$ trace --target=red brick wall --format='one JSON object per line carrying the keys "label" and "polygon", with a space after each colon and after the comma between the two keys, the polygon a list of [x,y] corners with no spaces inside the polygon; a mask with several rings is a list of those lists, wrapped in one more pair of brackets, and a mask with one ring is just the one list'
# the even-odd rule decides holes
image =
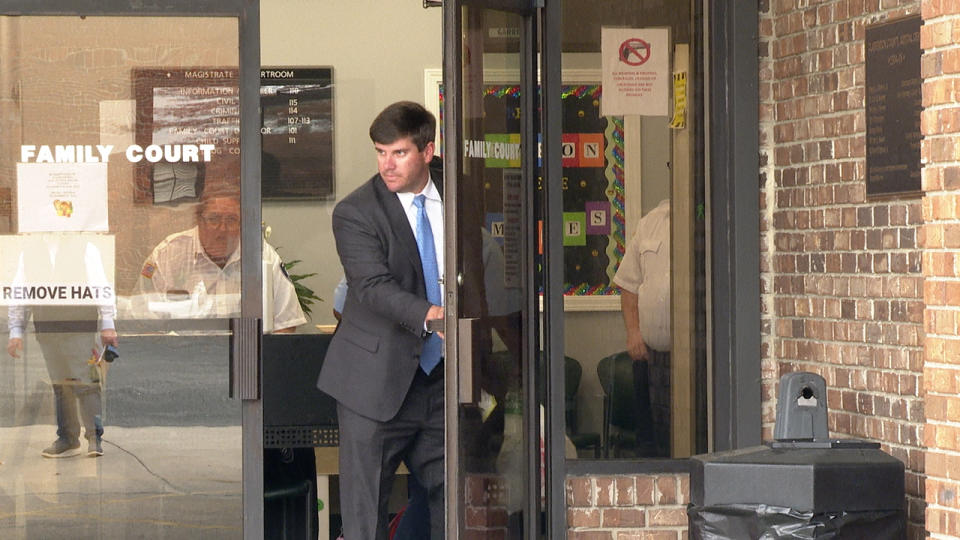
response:
{"label": "red brick wall", "polygon": [[956,0],[926,1],[922,2],[923,27],[921,33],[924,112],[921,117],[924,191],[923,208],[924,225],[919,238],[924,251],[923,262],[926,339],[924,345],[924,388],[926,395],[924,441],[928,449],[926,457],[926,528],[933,538],[960,538],[960,389],[960,340],[958,336],[958,308],[960,304],[960,221],[960,167],[956,164],[960,156],[960,125],[955,121],[960,117],[955,88],[960,79],[960,3]]}
{"label": "red brick wall", "polygon": [[[800,370],[819,373],[827,380],[830,434],[880,441],[884,450],[905,462],[909,538],[960,538],[960,315],[960,109],[957,105],[960,83],[960,0],[760,0],[760,143],[763,415],[763,438],[771,439],[775,418],[777,383],[782,374]],[[918,13],[923,14],[923,198],[867,199],[865,191],[864,33],[867,25]],[[569,538],[611,539],[648,537],[651,532],[672,539],[686,535],[683,510],[689,487],[679,487],[677,500],[658,498],[658,482],[688,482],[686,476],[570,477],[567,484]],[[655,524],[650,514],[675,517],[674,526]]]}
{"label": "red brick wall", "polygon": [[689,501],[689,477],[685,474],[653,474],[647,475],[597,476],[568,477],[566,484],[568,540],[687,540],[687,521],[686,506]]}
{"label": "red brick wall", "polygon": [[485,475],[471,474],[465,480],[465,492],[466,496],[464,512],[465,540],[487,540],[506,539],[508,535],[508,484],[502,476],[494,474]]}
{"label": "red brick wall", "polygon": [[[566,493],[568,540],[687,540],[687,521],[686,506],[689,501],[689,478],[687,474],[665,474],[567,477]],[[479,539],[506,538],[508,529],[508,485],[500,475],[470,475],[466,480],[465,537]]]}
{"label": "red brick wall", "polygon": [[876,0],[762,0],[760,6],[761,194],[763,434],[771,439],[775,417],[777,382],[782,374],[795,371],[817,372],[827,380],[830,434],[881,441],[883,450],[905,462],[909,538],[924,537],[924,411],[923,390],[924,328],[924,276],[918,239],[924,218],[919,197],[880,201],[867,199],[865,189],[864,33],[867,25],[920,12],[920,1]]}

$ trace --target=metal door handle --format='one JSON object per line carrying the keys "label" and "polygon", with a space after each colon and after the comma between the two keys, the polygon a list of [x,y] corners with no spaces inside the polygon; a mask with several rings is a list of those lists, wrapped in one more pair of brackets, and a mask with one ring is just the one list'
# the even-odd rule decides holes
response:
{"label": "metal door handle", "polygon": [[458,356],[456,360],[458,369],[458,386],[459,402],[464,404],[480,402],[480,364],[475,361],[477,346],[473,338],[480,320],[476,318],[463,318],[458,320],[458,333],[457,338]]}
{"label": "metal door handle", "polygon": [[428,320],[426,327],[429,332],[445,332],[445,322],[443,318],[437,319]]}
{"label": "metal door handle", "polygon": [[258,318],[231,318],[230,323],[230,342],[229,397],[244,400],[260,400],[260,363],[262,336],[262,320]]}

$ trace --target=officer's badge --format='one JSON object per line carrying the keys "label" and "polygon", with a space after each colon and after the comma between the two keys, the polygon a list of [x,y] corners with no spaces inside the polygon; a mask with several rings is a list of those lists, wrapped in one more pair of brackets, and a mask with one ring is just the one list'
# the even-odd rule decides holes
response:
{"label": "officer's badge", "polygon": [[141,275],[147,279],[151,279],[155,272],[157,268],[155,264],[151,262],[146,262],[141,271]]}

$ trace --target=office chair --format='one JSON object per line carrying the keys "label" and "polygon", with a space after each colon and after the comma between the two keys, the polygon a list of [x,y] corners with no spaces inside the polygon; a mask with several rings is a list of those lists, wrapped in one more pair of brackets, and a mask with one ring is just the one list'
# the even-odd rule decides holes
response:
{"label": "office chair", "polygon": [[264,449],[264,539],[285,540],[299,538],[316,539],[318,534],[317,495],[314,481],[307,476],[311,473],[315,479],[316,473],[313,448],[288,449]]}
{"label": "office chair", "polygon": [[[652,445],[652,423],[647,366],[647,362],[640,362],[635,365],[628,353],[625,351],[602,358],[597,367],[597,374],[604,393],[602,446],[604,458],[609,456],[612,449],[615,457],[620,457],[621,450],[631,449],[642,455],[650,451],[647,447]],[[635,369],[640,370],[636,375],[640,380],[635,384]]]}
{"label": "office chair", "polygon": [[[295,532],[300,525],[299,512],[293,504],[304,505],[303,516],[308,516],[312,513],[316,515],[316,496],[311,497],[312,485],[307,479],[295,482],[271,487],[264,491],[264,503],[279,501],[281,508],[279,536],[284,540],[291,539],[296,536]],[[311,531],[308,525],[303,533],[307,539],[316,538],[316,531]]]}
{"label": "office chair", "polygon": [[566,431],[571,441],[577,449],[594,449],[594,457],[599,457],[601,444],[601,436],[597,433],[579,433],[577,419],[577,396],[582,375],[582,367],[579,361],[569,356],[565,356],[565,409]]}

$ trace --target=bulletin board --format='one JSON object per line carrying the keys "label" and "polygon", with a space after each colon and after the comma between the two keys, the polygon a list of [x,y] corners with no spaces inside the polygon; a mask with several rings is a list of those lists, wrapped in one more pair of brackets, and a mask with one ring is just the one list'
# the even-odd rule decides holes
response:
{"label": "bulletin board", "polygon": [[[562,149],[564,229],[564,294],[568,300],[612,298],[619,294],[612,280],[625,251],[624,170],[623,117],[603,117],[599,115],[601,88],[596,82],[562,85],[563,128]],[[484,88],[484,126],[488,140],[519,141],[520,121],[514,113],[520,105],[518,84],[489,85]],[[492,237],[502,243],[503,237],[496,229],[503,221],[503,169],[512,166],[508,159],[500,163],[488,159],[484,206],[487,211],[485,224]],[[441,85],[437,110],[442,111],[443,94]],[[538,178],[538,187],[542,189],[543,178]]]}
{"label": "bulletin board", "polygon": [[599,113],[601,88],[599,84],[586,85],[563,85],[562,90],[562,104],[563,122],[562,147],[564,226],[564,291],[566,295],[581,296],[617,294],[612,281],[624,253],[625,245],[623,146],[623,118],[618,116],[601,117]]}

